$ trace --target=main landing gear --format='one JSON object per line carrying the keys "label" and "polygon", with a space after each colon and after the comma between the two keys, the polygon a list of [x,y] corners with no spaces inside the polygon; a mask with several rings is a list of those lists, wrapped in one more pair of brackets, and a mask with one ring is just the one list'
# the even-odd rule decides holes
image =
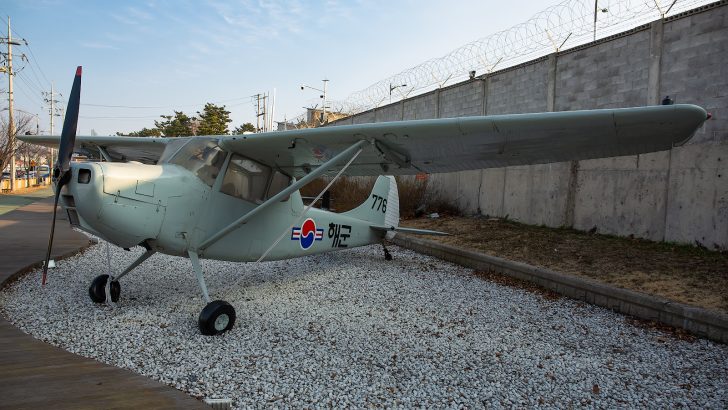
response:
{"label": "main landing gear", "polygon": [[[89,290],[89,296],[94,303],[103,303],[107,301],[106,286],[110,275],[104,274],[96,277],[91,283]],[[112,302],[117,302],[119,298],[121,289],[119,282],[113,278],[110,285],[110,293]]]}
{"label": "main landing gear", "polygon": [[236,317],[235,309],[227,302],[220,300],[211,301],[208,292],[197,253],[193,251],[187,251],[205,300],[208,303],[199,315],[198,324],[200,331],[203,335],[216,335],[221,334],[229,330],[233,327]]}
{"label": "main landing gear", "polygon": [[382,240],[381,244],[383,249],[384,255],[386,261],[391,261],[393,258],[391,254],[388,250],[385,243],[385,240]]}
{"label": "main landing gear", "polygon": [[[121,289],[119,279],[124,276],[156,252],[147,247],[147,251],[138,258],[118,276],[111,276],[111,280],[109,284],[109,274],[103,274],[96,277],[91,283],[89,289],[89,295],[91,300],[95,303],[102,303],[106,302],[109,295],[112,302],[116,302],[119,300]],[[108,253],[108,243],[107,246],[107,259],[109,258]],[[110,259],[106,261],[110,266]],[[109,273],[111,269],[109,265]]]}
{"label": "main landing gear", "polygon": [[[234,325],[236,317],[235,309],[227,302],[222,300],[211,301],[208,292],[198,255],[195,251],[187,251],[203,295],[206,305],[199,316],[198,323],[200,331],[203,335],[218,335],[230,330]],[[97,276],[89,286],[89,296],[94,303],[103,303],[108,301],[117,302],[120,296],[121,288],[118,280],[124,276],[156,252],[147,246],[147,251],[136,260],[118,276],[106,274]]]}
{"label": "main landing gear", "polygon": [[200,314],[198,322],[199,328],[203,335],[217,335],[229,330],[233,327],[236,316],[234,308],[227,302],[221,300],[217,300],[207,304]]}

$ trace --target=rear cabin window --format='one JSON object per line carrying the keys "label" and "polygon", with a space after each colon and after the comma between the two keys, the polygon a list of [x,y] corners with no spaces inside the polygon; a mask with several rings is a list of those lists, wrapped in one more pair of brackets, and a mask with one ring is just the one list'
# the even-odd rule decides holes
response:
{"label": "rear cabin window", "polygon": [[213,185],[220,171],[225,159],[226,154],[222,149],[218,147],[215,141],[211,139],[192,139],[183,147],[170,159],[169,163],[179,165],[187,169],[193,173],[209,186]]}
{"label": "rear cabin window", "polygon": [[266,166],[236,154],[234,154],[231,158],[221,186],[221,192],[231,196],[243,199],[251,202],[260,203],[264,200],[269,178],[272,170]]}
{"label": "rear cabin window", "polygon": [[270,167],[244,157],[234,153],[231,158],[222,183],[221,192],[234,197],[259,204],[268,198],[276,194],[289,185],[290,181],[289,177],[277,171],[272,171]]}

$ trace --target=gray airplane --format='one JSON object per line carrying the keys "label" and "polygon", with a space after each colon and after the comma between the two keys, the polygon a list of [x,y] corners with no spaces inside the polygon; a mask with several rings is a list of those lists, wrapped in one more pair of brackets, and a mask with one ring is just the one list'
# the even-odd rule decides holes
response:
{"label": "gray airplane", "polygon": [[[203,335],[217,335],[232,328],[236,312],[228,302],[210,299],[199,259],[213,259],[243,262],[284,259],[380,243],[397,232],[438,235],[443,233],[399,227],[398,189],[393,175],[436,173],[638,154],[669,149],[688,140],[710,115],[703,108],[693,105],[669,105],[632,108],[420,120],[340,126],[255,134],[162,138],[75,136],[79,109],[81,70],[78,66],[61,136],[18,136],[22,141],[60,149],[53,175],[56,205],[60,202],[72,225],[125,249],[140,245],[147,251],[118,275],[100,275],[92,281],[88,292],[93,302],[117,301],[121,292],[119,280],[156,252],[189,258],[207,305],[200,314],[198,324]],[[340,176],[379,176],[367,201],[349,212],[339,213],[304,206],[299,189],[318,177],[329,176],[333,181]],[[98,158],[96,162],[70,162],[74,151]],[[54,214],[45,267],[49,259],[55,221]]]}

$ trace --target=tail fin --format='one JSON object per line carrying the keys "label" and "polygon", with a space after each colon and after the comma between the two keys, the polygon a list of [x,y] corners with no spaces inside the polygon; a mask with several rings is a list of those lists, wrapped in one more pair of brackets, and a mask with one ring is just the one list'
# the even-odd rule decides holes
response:
{"label": "tail fin", "polygon": [[370,195],[365,202],[356,208],[342,214],[355,218],[368,221],[374,225],[398,228],[399,220],[399,200],[396,179],[392,176],[379,176],[376,181],[372,191]]}

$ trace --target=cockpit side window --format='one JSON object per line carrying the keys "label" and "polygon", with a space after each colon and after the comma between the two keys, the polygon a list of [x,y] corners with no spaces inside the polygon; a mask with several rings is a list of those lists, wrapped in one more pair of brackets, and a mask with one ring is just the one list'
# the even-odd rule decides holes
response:
{"label": "cockpit side window", "polygon": [[167,143],[163,152],[157,162],[159,164],[168,162],[171,157],[178,152],[181,147],[188,142],[189,142],[190,138],[176,137],[178,138],[170,138],[168,143]]}
{"label": "cockpit side window", "polygon": [[258,203],[262,203],[265,198],[266,191],[271,173],[271,169],[264,165],[234,153],[231,158],[222,183],[221,192],[231,196],[243,199],[250,202]]}
{"label": "cockpit side window", "polygon": [[225,159],[226,154],[222,149],[217,146],[215,140],[209,139],[193,139],[178,151],[169,161],[169,163],[179,165],[192,172],[206,184],[212,186],[220,171]]}
{"label": "cockpit side window", "polygon": [[278,171],[274,171],[268,191],[266,198],[269,198],[277,194],[281,191],[286,188],[290,185],[291,178],[288,176]]}

